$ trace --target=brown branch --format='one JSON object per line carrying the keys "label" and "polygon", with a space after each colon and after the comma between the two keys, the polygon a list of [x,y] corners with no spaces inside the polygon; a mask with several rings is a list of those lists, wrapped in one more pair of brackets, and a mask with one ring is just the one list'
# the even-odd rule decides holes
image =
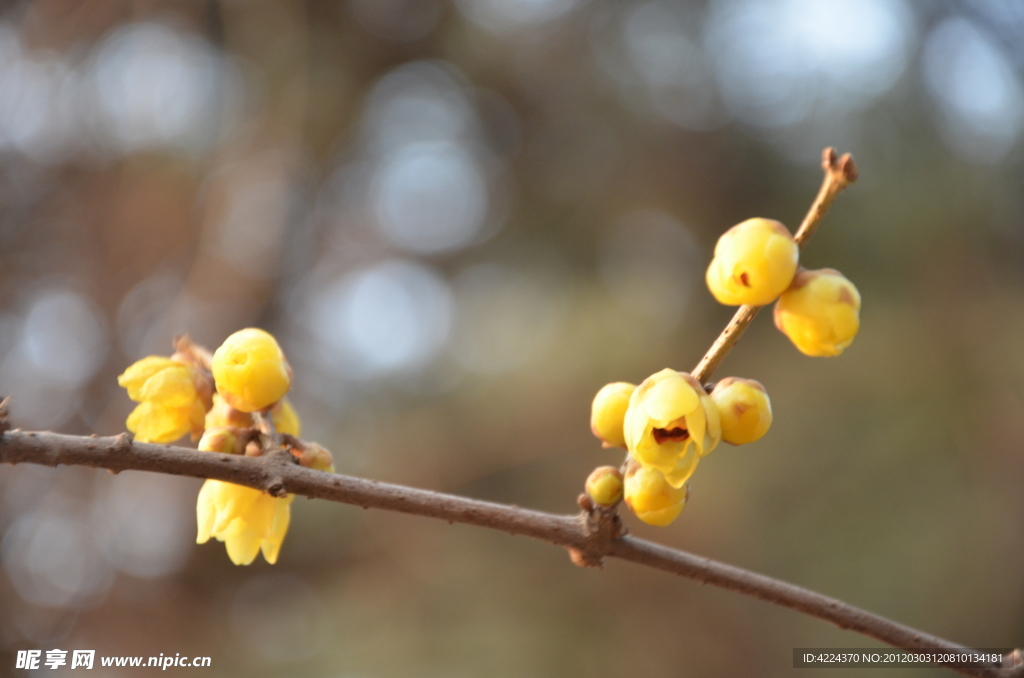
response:
{"label": "brown branch", "polygon": [[[794,237],[798,245],[802,249],[815,231],[837,195],[858,177],[858,171],[852,157],[848,153],[839,158],[835,150],[831,147],[824,149],[822,164],[824,175],[822,186]],[[723,330],[691,374],[701,383],[706,383],[737,342],[762,307],[744,305],[739,307],[731,320]]]}
{"label": "brown branch", "polygon": [[[821,619],[905,650],[967,651],[963,647],[897,623],[835,599],[763,575],[633,537],[619,535],[618,528],[596,510],[575,516],[554,514],[304,468],[287,455],[243,456],[198,451],[193,449],[133,442],[129,433],[113,437],[79,437],[46,432],[25,432],[14,430],[0,433],[0,463],[34,463],[48,466],[79,465],[115,471],[136,470],[220,480],[256,488],[278,496],[290,493],[360,506],[413,514],[503,531],[513,535],[528,536],[570,549],[577,563],[598,565],[603,556],[619,558],[768,601]],[[1020,678],[1024,672],[987,665],[957,665],[949,667],[967,676]],[[0,423],[5,421],[0,404]]]}

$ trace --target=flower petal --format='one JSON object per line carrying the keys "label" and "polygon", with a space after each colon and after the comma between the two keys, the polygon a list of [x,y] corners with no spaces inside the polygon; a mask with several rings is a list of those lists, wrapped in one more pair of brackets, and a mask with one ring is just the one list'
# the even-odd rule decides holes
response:
{"label": "flower petal", "polygon": [[149,356],[134,363],[126,369],[124,373],[118,376],[118,384],[127,389],[129,397],[133,400],[142,401],[141,391],[146,381],[159,372],[172,367],[181,367],[180,363],[162,356]]}
{"label": "flower petal", "polygon": [[158,403],[164,406],[177,408],[188,407],[196,400],[196,390],[187,366],[175,363],[172,367],[158,371],[148,378],[139,390],[141,401]]}
{"label": "flower petal", "polygon": [[642,396],[642,402],[647,413],[655,427],[663,427],[675,420],[684,417],[698,407],[699,399],[697,394],[686,380],[674,370],[666,369],[649,378],[654,381]]}

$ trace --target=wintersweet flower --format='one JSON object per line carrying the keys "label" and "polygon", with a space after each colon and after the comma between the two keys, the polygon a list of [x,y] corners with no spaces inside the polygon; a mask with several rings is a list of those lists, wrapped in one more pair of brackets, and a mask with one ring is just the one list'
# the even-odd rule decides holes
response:
{"label": "wintersweet flower", "polygon": [[197,502],[198,544],[206,543],[212,537],[225,543],[228,556],[235,565],[246,565],[251,564],[261,550],[265,559],[270,564],[275,564],[290,521],[290,505],[295,495],[278,498],[256,489],[215,480],[206,480],[200,491]]}
{"label": "wintersweet flower", "polygon": [[721,427],[718,409],[699,383],[691,375],[666,368],[643,381],[632,394],[624,421],[624,436],[628,451],[642,466],[660,471],[673,488],[680,488],[694,471],[700,458],[711,452],[721,440]]}
{"label": "wintersweet flower", "polygon": [[720,237],[716,245],[713,259],[706,273],[706,280],[709,290],[720,303],[727,305],[741,305],[746,304],[758,306],[769,304],[788,288],[796,272],[799,256],[799,247],[786,227],[778,221],[754,217],[731,228]]}
{"label": "wintersweet flower", "polygon": [[231,334],[215,352],[212,359],[212,370],[217,390],[232,407],[242,412],[251,412],[264,410],[279,401],[291,387],[292,372],[275,338],[261,329],[247,328]]}
{"label": "wintersweet flower", "polygon": [[621,382],[607,384],[600,389],[593,400],[591,415],[591,429],[595,436],[603,441],[603,447],[624,447],[625,443],[623,431],[623,422],[630,398],[636,386],[632,384]]}
{"label": "wintersweet flower", "polygon": [[127,389],[130,398],[140,403],[129,416],[126,423],[127,429],[135,434],[135,439],[141,442],[170,443],[190,432],[195,440],[204,430],[205,406],[195,383],[195,369],[185,364],[162,356],[150,356],[134,363],[118,377],[118,384]]}
{"label": "wintersweet flower", "polygon": [[722,434],[722,439],[730,444],[737,445],[753,442],[764,436],[770,428],[773,419],[770,400],[763,385],[757,380],[729,377],[717,382],[709,397],[715,402],[720,414]]}
{"label": "wintersweet flower", "polygon": [[632,463],[625,476],[624,489],[625,502],[642,522],[658,526],[666,526],[673,522],[681,512],[687,499],[687,490],[683,487],[674,487],[659,470]]}
{"label": "wintersweet flower", "polygon": [[774,318],[777,328],[785,334],[800,351],[809,356],[823,357],[839,355],[851,344],[859,329],[859,312],[861,305],[861,297],[855,286],[836,269],[822,269],[813,271],[804,270],[797,274],[790,288],[780,298],[774,309]]}
{"label": "wintersweet flower", "polygon": [[601,506],[612,506],[621,500],[623,495],[623,477],[619,469],[609,466],[603,466],[595,469],[588,478],[585,485],[587,495],[597,504]]}

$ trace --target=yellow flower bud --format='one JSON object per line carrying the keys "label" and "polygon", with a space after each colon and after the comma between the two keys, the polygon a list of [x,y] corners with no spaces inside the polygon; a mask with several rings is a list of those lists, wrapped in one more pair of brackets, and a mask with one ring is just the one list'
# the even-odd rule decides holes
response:
{"label": "yellow flower bud", "polygon": [[236,429],[224,427],[213,427],[205,430],[198,444],[198,451],[208,451],[229,454],[240,454],[244,453],[244,448],[236,433]]}
{"label": "yellow flower bud", "polygon": [[591,416],[591,428],[595,436],[603,441],[603,447],[625,447],[623,428],[624,417],[632,394],[636,387],[632,384],[621,382],[607,384],[600,389],[593,400]]}
{"label": "yellow flower bud", "polygon": [[716,246],[713,259],[706,273],[706,280],[709,290],[720,303],[727,305],[766,305],[773,301],[788,288],[796,272],[799,255],[799,247],[785,226],[777,221],[753,217],[731,228],[720,237]]}
{"label": "yellow flower bud", "polygon": [[191,432],[194,440],[203,432],[205,408],[195,384],[193,371],[188,365],[161,356],[149,356],[133,364],[118,377],[118,384],[127,389],[130,398],[140,403],[129,416],[126,423],[127,428],[135,434],[135,439],[141,442],[170,443]]}
{"label": "yellow flower bud", "polygon": [[674,487],[668,482],[663,474],[655,469],[638,465],[631,465],[626,474],[624,486],[625,501],[640,520],[651,525],[667,526],[677,518],[685,505],[687,494],[685,487]]}
{"label": "yellow flower bud", "polygon": [[794,279],[792,286],[780,298],[774,309],[774,318],[777,328],[785,334],[800,351],[809,356],[838,356],[851,344],[859,329],[860,294],[854,285],[835,269],[823,269],[814,271],[801,271]]}
{"label": "yellow flower bud", "polygon": [[275,563],[290,521],[290,505],[295,495],[278,498],[255,489],[215,480],[206,480],[199,494],[197,502],[197,519],[198,525],[197,544],[207,543],[211,536],[225,543],[229,558],[237,565],[249,565],[261,549],[265,559],[270,565]]}
{"label": "yellow flower bud", "polygon": [[617,468],[610,466],[601,466],[593,470],[585,484],[586,494],[597,504],[603,506],[613,506],[623,498],[623,478],[621,473]]}
{"label": "yellow flower bud", "polygon": [[234,333],[215,351],[212,361],[212,370],[217,390],[232,407],[243,412],[261,411],[279,401],[291,387],[291,369],[274,337],[261,329],[249,328]]}
{"label": "yellow flower bud", "polygon": [[673,488],[681,487],[694,471],[700,458],[706,455],[716,447],[721,438],[721,427],[718,409],[699,383],[691,375],[666,368],[644,380],[633,393],[624,419],[624,436],[628,451],[640,464],[660,471]]}
{"label": "yellow flower bud", "polygon": [[722,439],[731,444],[738,445],[753,442],[763,437],[770,427],[773,419],[770,401],[765,389],[761,383],[755,380],[729,377],[717,382],[710,395],[718,408],[721,420]]}

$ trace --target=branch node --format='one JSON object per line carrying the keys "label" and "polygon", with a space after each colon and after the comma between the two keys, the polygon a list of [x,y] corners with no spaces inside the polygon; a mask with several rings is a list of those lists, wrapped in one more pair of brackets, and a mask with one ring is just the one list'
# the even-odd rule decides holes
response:
{"label": "branch node", "polygon": [[573,563],[581,567],[594,567],[601,568],[603,564],[603,557],[609,553],[613,542],[625,534],[625,529],[621,520],[617,513],[617,505],[608,507],[595,504],[591,498],[585,494],[580,494],[577,501],[582,510],[578,517],[581,532],[585,541],[580,547],[569,547],[569,554]]}
{"label": "branch node", "polygon": [[264,454],[264,456],[268,463],[281,464],[286,466],[295,465],[300,465],[300,459],[291,452],[290,448],[284,447],[278,447]]}
{"label": "branch node", "polygon": [[122,432],[116,436],[113,448],[113,451],[117,454],[126,454],[131,452],[134,437],[132,433],[128,432]]}
{"label": "branch node", "polygon": [[572,547],[568,547],[568,552],[571,560],[577,567],[590,567],[599,569],[603,569],[603,559],[599,556],[594,556]]}
{"label": "branch node", "polygon": [[271,495],[278,498],[285,497],[287,493],[283,479],[276,477],[270,480],[270,482],[266,488],[266,492]]}

